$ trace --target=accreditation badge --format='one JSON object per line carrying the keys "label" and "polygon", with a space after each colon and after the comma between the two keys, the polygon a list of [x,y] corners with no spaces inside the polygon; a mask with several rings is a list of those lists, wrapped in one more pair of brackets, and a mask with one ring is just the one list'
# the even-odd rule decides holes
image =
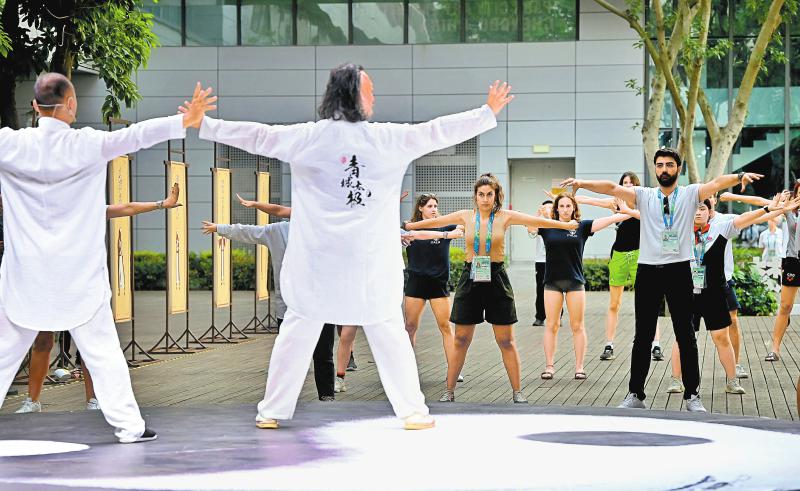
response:
{"label": "accreditation badge", "polygon": [[664,229],[661,234],[661,250],[663,254],[679,254],[680,250],[679,243],[679,235],[677,231],[669,229]]}
{"label": "accreditation badge", "polygon": [[691,260],[691,270],[693,286],[696,293],[700,293],[696,290],[701,290],[706,287],[706,266],[698,264],[696,260]]}
{"label": "accreditation badge", "polygon": [[489,256],[474,256],[472,264],[471,279],[475,282],[491,282],[491,262]]}

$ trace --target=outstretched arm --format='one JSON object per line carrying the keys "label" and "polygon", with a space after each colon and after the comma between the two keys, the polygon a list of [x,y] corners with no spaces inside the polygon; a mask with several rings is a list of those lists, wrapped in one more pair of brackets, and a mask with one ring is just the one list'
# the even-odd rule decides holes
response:
{"label": "outstretched arm", "polygon": [[490,85],[486,103],[480,108],[460,113],[440,117],[424,123],[412,125],[392,125],[392,128],[399,128],[399,139],[394,140],[400,151],[409,156],[412,160],[428,153],[458,144],[496,127],[496,117],[513,98],[510,94],[511,86],[498,80]]}
{"label": "outstretched arm", "polygon": [[618,212],[628,215],[633,218],[637,219],[641,219],[641,214],[638,209],[632,208],[628,205],[628,203],[621,199],[617,198],[614,199]]}
{"label": "outstretched arm", "polygon": [[615,213],[615,214],[597,219],[592,220],[592,225],[591,232],[594,233],[599,231],[613,224],[618,223],[631,218],[631,216],[627,214],[621,213]]}
{"label": "outstretched arm", "polygon": [[782,196],[779,192],[775,197],[768,205],[765,205],[769,211],[765,211],[763,207],[740,215],[734,218],[734,225],[738,230],[757,223],[762,223],[781,216],[785,213],[795,211],[800,205],[800,197],[796,197],[792,200],[786,201],[782,199]]}
{"label": "outstretched arm", "polygon": [[570,178],[561,183],[561,187],[572,186],[575,194],[581,188],[589,190],[594,192],[619,198],[629,203],[636,204],[636,196],[634,188],[621,186],[611,181],[593,180],[582,180]]}
{"label": "outstretched arm", "polygon": [[701,185],[698,191],[698,198],[700,202],[707,199],[720,190],[729,188],[741,183],[741,189],[743,192],[747,185],[757,180],[761,179],[764,175],[752,173],[741,173],[739,174],[732,174],[719,176],[711,181]]}
{"label": "outstretched arm", "polygon": [[217,98],[211,96],[212,89],[208,88],[203,90],[198,82],[191,102],[186,102],[181,114],[173,116],[153,119],[134,124],[126,128],[109,132],[98,131],[102,161],[108,161],[116,157],[128,154],[168,140],[185,138],[185,128],[199,125],[206,111],[217,109],[213,104]]}
{"label": "outstretched arm", "polygon": [[515,225],[524,225],[528,227],[543,228],[551,228],[569,230],[575,230],[578,226],[578,222],[574,221],[566,222],[535,216],[511,210],[503,210],[503,213],[508,216],[507,223],[508,226]]}
{"label": "outstretched arm", "polygon": [[462,210],[446,215],[414,222],[406,222],[403,227],[407,230],[418,230],[428,228],[436,228],[451,225],[465,225],[465,215],[471,213],[467,210]]}
{"label": "outstretched arm", "polygon": [[183,206],[178,202],[179,192],[179,187],[176,182],[172,188],[169,196],[163,200],[156,202],[133,202],[122,204],[118,204],[108,205],[106,209],[106,215],[107,219],[136,215],[161,209],[168,209]]}
{"label": "outstretched arm", "polygon": [[[573,196],[579,204],[582,204],[599,207],[610,209],[616,211],[613,198],[597,198],[578,195]],[[545,194],[549,199],[554,200],[556,196],[552,192],[548,190],[544,189]]]}
{"label": "outstretched arm", "polygon": [[264,226],[237,224],[217,224],[203,220],[202,225],[204,234],[209,234],[216,233],[232,240],[250,244],[257,244],[269,246],[270,228],[277,225],[277,223]]}
{"label": "outstretched arm", "polygon": [[758,196],[753,196],[736,194],[728,192],[720,194],[719,199],[720,202],[734,201],[752,205],[757,206],[765,206],[770,204],[772,200]]}
{"label": "outstretched arm", "polygon": [[257,201],[245,200],[238,193],[237,196],[241,205],[247,208],[255,208],[258,210],[270,215],[281,218],[291,218],[291,207]]}
{"label": "outstretched arm", "polygon": [[405,238],[409,238],[413,240],[459,239],[464,237],[463,229],[459,228],[454,229],[456,230],[448,231],[413,230],[408,232],[408,234],[403,236]]}

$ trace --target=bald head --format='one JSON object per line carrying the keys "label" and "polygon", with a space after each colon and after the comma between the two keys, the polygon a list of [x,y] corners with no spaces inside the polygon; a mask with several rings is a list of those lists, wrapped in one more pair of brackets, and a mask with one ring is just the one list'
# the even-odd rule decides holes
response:
{"label": "bald head", "polygon": [[34,86],[34,98],[39,106],[44,108],[64,103],[67,97],[74,95],[74,89],[73,85],[69,79],[63,75],[58,73],[42,73],[37,79]]}

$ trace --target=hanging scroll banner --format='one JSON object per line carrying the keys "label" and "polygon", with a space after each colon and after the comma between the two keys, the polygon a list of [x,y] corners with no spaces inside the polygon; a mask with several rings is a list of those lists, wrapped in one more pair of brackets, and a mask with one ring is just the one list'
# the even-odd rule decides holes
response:
{"label": "hanging scroll banner", "polygon": [[[213,250],[212,254],[214,267],[213,274],[213,302],[215,308],[229,307],[231,300],[231,282],[232,264],[231,243],[229,239],[215,233],[213,237]],[[219,224],[231,224],[231,174],[230,169],[222,168],[213,168],[212,172],[214,199],[213,222]]]}
{"label": "hanging scroll banner", "polygon": [[[132,288],[131,257],[132,253],[131,234],[131,217],[118,217],[110,220],[109,229],[109,268],[112,297],[111,302],[114,320],[116,322],[124,322],[132,320]],[[130,203],[130,160],[128,156],[122,156],[114,159],[110,162],[108,171],[109,205]]]}
{"label": "hanging scroll banner", "polygon": [[[268,267],[269,259],[269,252],[267,247],[263,245],[256,245],[256,294],[259,301],[269,299],[268,277],[269,277]],[[270,176],[269,172],[257,172],[257,193],[256,200],[262,202],[269,202],[270,196]],[[269,224],[269,217],[265,212],[257,211],[256,224],[262,226]]]}
{"label": "hanging scroll banner", "polygon": [[171,161],[166,163],[167,167],[167,189],[171,189],[176,183],[182,191],[178,200],[181,206],[167,210],[167,276],[168,310],[171,315],[188,311],[188,252],[187,229],[187,208],[185,198],[187,167],[184,163]]}

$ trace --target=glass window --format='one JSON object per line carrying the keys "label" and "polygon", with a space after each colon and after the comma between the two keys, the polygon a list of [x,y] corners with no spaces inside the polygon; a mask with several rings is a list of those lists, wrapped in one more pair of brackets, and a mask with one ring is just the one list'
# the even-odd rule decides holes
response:
{"label": "glass window", "polygon": [[[767,125],[784,126],[784,98],[785,68],[783,63],[777,63],[767,55],[764,60],[762,69],[757,78],[749,100],[748,113],[745,122],[746,126],[763,126]],[[733,50],[734,55],[733,76],[734,97],[735,97],[745,72],[752,48],[755,43],[755,38],[736,40]]]}
{"label": "glass window", "polygon": [[759,33],[767,11],[771,2],[754,2],[751,0],[731,0],[731,12],[733,12],[733,36],[740,36],[757,37]]}
{"label": "glass window", "polygon": [[402,44],[404,40],[404,9],[402,1],[392,0],[371,1],[367,0],[354,0],[352,9],[353,13],[353,44]]}
{"label": "glass window", "polygon": [[408,41],[412,44],[439,43],[456,43],[460,41],[461,12],[460,5],[460,0],[444,0],[440,1],[424,0],[415,1],[411,0],[409,4],[408,22],[409,26]]}
{"label": "glass window", "polygon": [[298,0],[297,39],[298,45],[342,45],[348,43],[348,0]]}
{"label": "glass window", "polygon": [[236,0],[192,0],[186,2],[186,44],[190,46],[229,46],[237,44],[237,36],[236,27],[237,21]]}
{"label": "glass window", "polygon": [[466,42],[512,42],[518,40],[517,9],[517,0],[466,0]]}
{"label": "glass window", "polygon": [[526,42],[576,40],[576,26],[577,22],[576,5],[575,0],[523,0],[523,27],[522,40]]}
{"label": "glass window", "polygon": [[711,2],[711,15],[709,33],[709,38],[727,38],[729,29],[728,2],[727,0],[720,1],[715,1]]}
{"label": "glass window", "polygon": [[241,7],[241,45],[267,46],[272,45],[291,45],[293,41],[292,0],[242,0]]}
{"label": "glass window", "polygon": [[[790,79],[790,100],[791,104],[790,125],[800,125],[800,37],[792,37],[791,42]],[[800,153],[798,158],[800,161]]]}
{"label": "glass window", "polygon": [[157,3],[151,2],[144,2],[140,9],[153,15],[153,23],[152,32],[157,35],[162,46],[179,46],[182,44],[181,33],[181,0],[161,0]]}

